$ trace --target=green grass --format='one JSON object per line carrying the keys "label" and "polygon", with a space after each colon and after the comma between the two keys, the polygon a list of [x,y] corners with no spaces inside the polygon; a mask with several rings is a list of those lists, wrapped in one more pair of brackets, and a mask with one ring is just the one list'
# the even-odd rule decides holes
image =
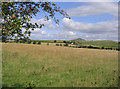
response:
{"label": "green grass", "polygon": [[30,86],[41,87],[109,87],[113,87],[117,86],[118,80],[117,76],[118,74],[118,53],[117,51],[113,51],[90,49],[81,49],[66,47],[60,47],[43,45],[23,44],[8,43],[4,44],[3,43],[2,61],[3,65],[2,74],[2,83],[4,87],[26,87]]}
{"label": "green grass", "polygon": [[[38,41],[43,42],[54,43],[55,40],[31,40],[33,41],[37,41],[38,43]],[[63,43],[64,40],[56,40],[56,43]],[[70,42],[68,40],[65,42]]]}
{"label": "green grass", "polygon": [[[82,46],[88,45],[86,46],[91,45],[96,47],[100,47],[101,49],[101,47],[110,48],[118,48],[118,42],[116,41],[107,41],[109,40],[103,41],[86,41],[76,40],[75,42],[79,45],[84,45]],[[32,40],[31,45],[33,42],[34,41],[38,42],[36,44],[40,41],[40,42],[47,43],[54,43],[55,40]],[[64,40],[56,40],[56,43],[63,43]],[[71,42],[73,41],[67,40],[65,41],[67,42]],[[14,41],[10,41],[10,43],[16,43]],[[27,42],[26,41],[26,43],[27,43]]]}
{"label": "green grass", "polygon": [[78,42],[82,45],[90,45],[102,47],[105,47],[108,48],[106,47],[111,48],[118,48],[118,43],[114,41],[81,41],[83,42]]}

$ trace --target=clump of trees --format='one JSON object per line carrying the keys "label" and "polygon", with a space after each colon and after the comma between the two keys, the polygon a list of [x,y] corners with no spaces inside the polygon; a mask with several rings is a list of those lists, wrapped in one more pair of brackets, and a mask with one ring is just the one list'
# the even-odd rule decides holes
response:
{"label": "clump of trees", "polygon": [[49,43],[46,44],[49,45]]}
{"label": "clump of trees", "polygon": [[39,42],[38,40],[38,44],[41,44],[40,40]]}
{"label": "clump of trees", "polygon": [[68,46],[68,43],[67,43],[65,44],[64,45],[64,46]]}
{"label": "clump of trees", "polygon": [[29,41],[28,39],[27,43],[30,44],[31,44],[32,41]]}
{"label": "clump of trees", "polygon": [[56,46],[59,46],[59,44],[56,44]]}
{"label": "clump of trees", "polygon": [[33,44],[36,44],[36,41],[33,41]]}
{"label": "clump of trees", "polygon": [[54,40],[54,44],[55,43],[58,41]]}
{"label": "clump of trees", "polygon": [[66,41],[63,41],[63,43],[66,43]]}

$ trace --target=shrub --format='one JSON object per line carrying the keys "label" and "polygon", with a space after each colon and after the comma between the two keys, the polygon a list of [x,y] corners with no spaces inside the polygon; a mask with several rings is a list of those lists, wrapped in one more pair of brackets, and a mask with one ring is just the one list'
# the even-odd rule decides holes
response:
{"label": "shrub", "polygon": [[81,46],[81,48],[87,48],[87,46]]}
{"label": "shrub", "polygon": [[66,43],[66,41],[63,41],[63,43]]}
{"label": "shrub", "polygon": [[78,48],[81,48],[81,46],[78,46]]}
{"label": "shrub", "polygon": [[118,48],[115,49],[118,51],[120,51],[120,49]]}
{"label": "shrub", "polygon": [[32,43],[30,42],[32,41],[27,41],[28,44]]}
{"label": "shrub", "polygon": [[25,40],[23,40],[22,43],[25,43]]}
{"label": "shrub", "polygon": [[4,42],[7,43],[7,41]]}
{"label": "shrub", "polygon": [[54,43],[56,43],[56,40],[54,40]]}
{"label": "shrub", "polygon": [[107,50],[108,50],[108,48],[104,48]]}
{"label": "shrub", "polygon": [[104,49],[104,47],[101,47],[101,49]]}
{"label": "shrub", "polygon": [[19,42],[22,43],[22,41]]}
{"label": "shrub", "polygon": [[17,43],[20,41],[18,39],[14,41]]}
{"label": "shrub", "polygon": [[49,45],[49,43],[46,44]]}
{"label": "shrub", "polygon": [[59,44],[56,44],[56,46],[59,46]]}
{"label": "shrub", "polygon": [[68,43],[67,43],[65,44],[64,45],[64,46],[68,46]]}
{"label": "shrub", "polygon": [[33,41],[33,44],[36,44],[36,41]]}
{"label": "shrub", "polygon": [[62,46],[62,44],[59,45]]}
{"label": "shrub", "polygon": [[38,43],[39,44],[41,44],[40,40]]}
{"label": "shrub", "polygon": [[86,48],[95,48],[93,46],[89,46]]}

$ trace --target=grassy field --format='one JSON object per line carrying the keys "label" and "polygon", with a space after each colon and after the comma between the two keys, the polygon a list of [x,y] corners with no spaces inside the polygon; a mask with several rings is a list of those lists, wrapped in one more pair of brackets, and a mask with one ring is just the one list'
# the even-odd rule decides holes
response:
{"label": "grassy field", "polygon": [[[39,42],[37,41],[44,42],[53,43],[55,40],[31,40],[34,41]],[[63,43],[64,40],[56,40],[56,43]],[[69,40],[65,41],[68,42],[69,42]]]}
{"label": "grassy field", "polygon": [[3,62],[2,69],[2,82],[3,86],[12,87],[27,87],[31,86],[40,87],[109,87],[118,86],[118,76],[117,78],[118,72],[118,52],[113,50],[105,50],[91,49],[77,48],[63,47],[59,46],[59,47],[54,46],[55,44],[46,45],[45,43],[41,45],[33,44],[29,44],[3,43],[2,46],[3,50],[2,55],[2,64]]}
{"label": "grassy field", "polygon": [[[74,39],[74,41],[76,44],[77,45],[88,46],[92,45],[91,46],[98,47],[102,48],[101,47],[107,48],[111,48],[115,49],[119,47],[118,46],[120,47],[117,41],[110,41],[106,40],[100,41],[88,41],[76,39],[75,41]],[[35,41],[37,45],[38,42],[47,43],[54,43],[55,40],[30,40],[32,41],[31,44]],[[64,40],[56,40],[56,43],[64,43]],[[73,42],[73,40],[66,40],[66,43],[70,43]],[[17,43],[13,41],[15,40],[8,41],[11,43]],[[25,43],[27,43],[26,41]],[[20,42],[19,41],[19,43],[20,43]]]}
{"label": "grassy field", "polygon": [[77,42],[80,43],[82,45],[90,45],[102,47],[105,47],[108,48],[106,47],[111,48],[118,48],[118,43],[115,41],[80,41],[82,42]]}
{"label": "grassy field", "polygon": [[[79,45],[84,45],[82,46],[88,45],[86,46],[90,45],[99,47],[112,48],[118,48],[118,44],[117,41],[110,41],[106,40],[102,41],[85,41],[77,40],[76,38],[75,42]],[[55,41],[53,40],[31,40],[34,41],[46,42],[50,43]],[[62,43],[64,41],[62,40],[56,40],[57,43]],[[67,41],[65,42],[72,42],[69,40]]]}

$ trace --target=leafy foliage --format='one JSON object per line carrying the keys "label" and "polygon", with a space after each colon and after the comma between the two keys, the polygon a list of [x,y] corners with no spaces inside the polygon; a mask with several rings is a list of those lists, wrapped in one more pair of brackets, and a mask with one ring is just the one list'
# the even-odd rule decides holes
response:
{"label": "leafy foliage", "polygon": [[[30,23],[30,19],[34,16],[36,16],[38,12],[45,13],[45,17],[46,19],[44,20],[49,20],[51,17],[55,22],[57,24],[59,23],[59,19],[56,18],[55,15],[57,12],[64,16],[65,17],[70,18],[68,14],[62,10],[54,3],[50,2],[2,2],[2,8],[1,6],[2,12],[1,11],[2,16],[2,20],[3,20],[1,24],[2,26],[2,40],[5,41],[7,39],[15,38],[16,39],[28,39],[30,37],[31,31],[35,29],[36,28],[41,28],[45,25],[43,24],[42,23],[38,25],[37,23],[33,24],[34,23]],[[25,31],[23,33],[23,29],[24,27]]]}
{"label": "leafy foliage", "polygon": [[36,44],[36,41],[33,41],[33,44]]}
{"label": "leafy foliage", "polygon": [[40,40],[39,42],[38,40],[38,44],[41,44]]}

